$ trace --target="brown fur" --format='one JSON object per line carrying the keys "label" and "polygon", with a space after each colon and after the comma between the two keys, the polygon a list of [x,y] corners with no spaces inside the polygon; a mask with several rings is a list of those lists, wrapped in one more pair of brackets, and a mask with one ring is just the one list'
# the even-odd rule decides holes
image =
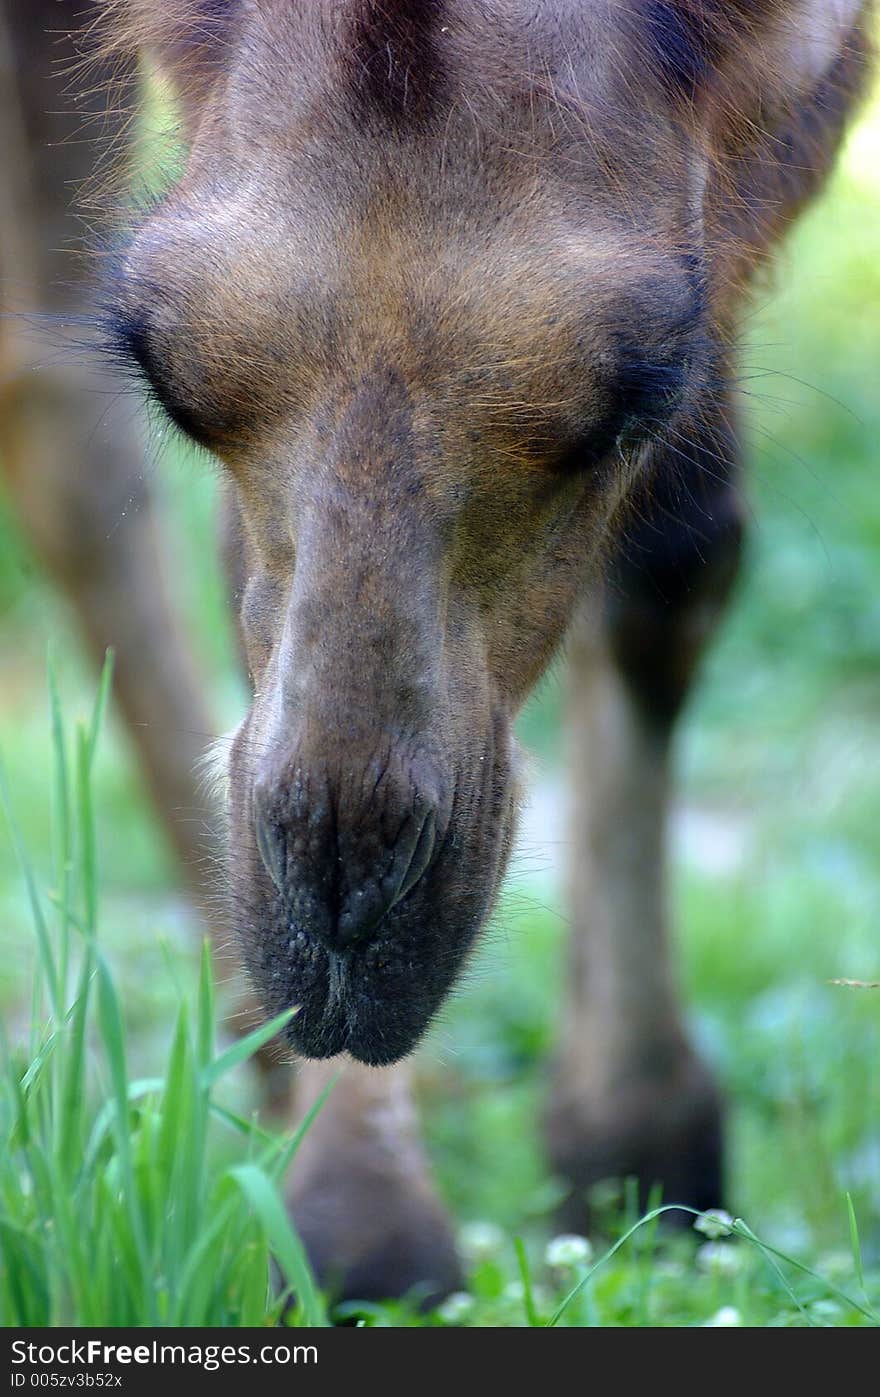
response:
{"label": "brown fur", "polygon": [[[695,1200],[717,1188],[719,1127],[715,1091],[684,1039],[667,969],[659,861],[667,740],[738,558],[737,431],[726,378],[748,281],[827,172],[866,73],[868,3],[742,0],[442,1],[107,0],[113,26],[104,58],[149,48],[180,91],[187,153],[182,177],[132,231],[110,294],[109,330],[181,427],[216,454],[227,477],[244,643],[255,701],[231,748],[229,857],[233,915],[253,979],[267,1009],[299,1004],[290,1042],[305,1054],[390,1065],[411,1049],[452,984],[496,898],[513,835],[517,786],[510,724],[605,569],[615,580],[583,685],[618,714],[609,751],[580,765],[623,793],[598,810],[588,803],[577,832],[597,906],[579,911],[570,1012],[550,1121],[555,1155],[580,1189],[605,1167],[660,1173]],[[296,1200],[307,1226],[337,1208],[353,1237],[362,1186],[382,1132],[369,1108],[381,1080],[360,1068],[311,1141],[317,1195]],[[645,997],[663,1007],[660,1056],[627,988],[639,917],[650,904]],[[415,1255],[420,1182],[397,1182]],[[390,1285],[388,1251],[374,1237],[374,1291]],[[636,820],[641,773],[656,795]],[[360,1141],[341,1174],[338,1141]],[[361,1284],[370,1258],[348,1258]],[[627,881],[644,873],[641,901]]]}
{"label": "brown fur", "polygon": [[[811,134],[813,71],[773,87],[770,61],[801,2],[777,7],[647,4],[643,10],[555,3],[521,16],[485,4],[300,6],[267,1],[170,10],[167,31],[135,3],[129,14],[172,65],[211,85],[182,89],[192,141],[185,175],[134,234],[116,290],[118,334],[176,420],[226,464],[242,518],[248,562],[242,623],[257,694],[232,755],[231,855],[237,919],[252,972],[270,1008],[301,1001],[293,1040],[311,1053],[348,1049],[376,1063],[401,1055],[434,1010],[493,901],[512,829],[510,720],[547,664],[612,532],[622,502],[662,468],[664,432],[717,415],[722,359],[741,278],[825,170],[855,77],[840,70],[841,101]],[[364,926],[357,899],[383,926],[331,1014],[324,945],[338,933],[348,950]],[[434,855],[404,903],[387,893],[420,829],[392,838],[411,803],[430,824]],[[757,156],[777,166],[773,217],[759,204],[746,225],[741,169]],[[794,173],[779,156],[808,146],[813,134],[818,168]],[[680,68],[690,52],[692,80],[670,91],[669,41]],[[290,942],[278,895],[301,929]],[[402,996],[405,977],[417,976],[416,1002]],[[210,9],[210,63],[201,36]],[[388,51],[384,80],[372,67]]]}

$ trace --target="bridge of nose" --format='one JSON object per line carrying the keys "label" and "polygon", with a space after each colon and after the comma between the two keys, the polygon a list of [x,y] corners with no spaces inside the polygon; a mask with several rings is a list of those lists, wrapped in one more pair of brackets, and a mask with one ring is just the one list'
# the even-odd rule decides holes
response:
{"label": "bridge of nose", "polygon": [[265,867],[299,925],[330,945],[347,946],[368,935],[429,865],[437,828],[446,822],[439,810],[447,717],[444,654],[447,579],[444,568],[444,535],[424,488],[407,389],[393,373],[369,373],[340,411],[332,432],[297,480],[289,522],[295,544],[293,568],[286,594],[283,629],[255,706],[254,751],[258,774],[253,790],[254,836]]}

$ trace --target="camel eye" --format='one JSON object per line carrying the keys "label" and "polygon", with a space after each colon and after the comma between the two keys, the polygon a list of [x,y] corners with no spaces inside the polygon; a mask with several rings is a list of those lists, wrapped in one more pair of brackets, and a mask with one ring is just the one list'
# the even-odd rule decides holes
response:
{"label": "camel eye", "polygon": [[159,404],[171,421],[186,435],[201,444],[208,434],[204,425],[187,405],[172,379],[152,337],[146,314],[121,316],[111,327],[110,346],[113,356],[129,374],[133,374],[147,389],[152,399]]}
{"label": "camel eye", "polygon": [[635,359],[626,364],[619,377],[617,386],[618,412],[622,420],[621,431],[627,427],[650,419],[666,421],[681,403],[687,379],[687,363],[677,358],[669,362],[657,362]]}
{"label": "camel eye", "polygon": [[557,465],[565,473],[598,469],[614,460],[621,450],[649,437],[669,422],[682,401],[688,377],[688,367],[684,361],[665,364],[644,361],[633,358],[619,373],[612,387],[608,390],[606,408],[601,417],[571,445],[567,447]]}

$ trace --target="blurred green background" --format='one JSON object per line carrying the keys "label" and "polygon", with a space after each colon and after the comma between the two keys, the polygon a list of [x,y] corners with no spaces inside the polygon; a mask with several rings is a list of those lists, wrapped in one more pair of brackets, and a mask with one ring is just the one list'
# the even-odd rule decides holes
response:
{"label": "blurred green background", "polygon": [[[670,837],[680,980],[696,1038],[721,1075],[731,1103],[730,1205],[768,1238],[821,1260],[846,1242],[843,1190],[852,1190],[867,1255],[880,1254],[880,990],[833,987],[832,979],[880,980],[880,104],[873,105],[854,132],[826,198],[807,215],[754,302],[742,364],[742,390],[748,394],[751,532],[746,568],[725,627],[711,653],[678,740],[680,784]],[[504,900],[480,956],[419,1056],[428,1134],[442,1189],[460,1218],[489,1219],[517,1231],[546,1216],[557,1191],[542,1159],[535,1124],[559,995],[565,915],[561,891],[564,792],[559,759],[560,675],[554,674],[524,716],[521,734],[535,755],[535,796]],[[142,1072],[164,1052],[171,1022],[174,983],[194,976],[197,936],[119,726],[113,723],[102,749],[97,783],[104,929],[120,970]],[[0,498],[0,743],[21,825],[39,866],[48,868],[50,756],[45,674],[47,645],[53,646],[66,705],[87,711],[94,685],[64,603],[42,579]],[[168,553],[222,732],[238,720],[244,700],[215,555],[214,480],[207,465],[177,446],[165,452],[155,481],[167,504]],[[29,1013],[32,938],[27,907],[6,831],[0,829],[0,1011],[13,1030]]]}

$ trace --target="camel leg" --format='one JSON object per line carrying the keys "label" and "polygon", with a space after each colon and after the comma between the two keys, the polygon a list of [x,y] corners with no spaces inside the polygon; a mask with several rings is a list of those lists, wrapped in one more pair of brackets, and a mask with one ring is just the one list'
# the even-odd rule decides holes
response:
{"label": "camel leg", "polygon": [[718,481],[719,463],[736,459],[732,428],[723,424],[691,450],[690,472],[682,485],[682,463],[676,457],[664,488],[662,461],[656,486],[640,515],[645,520],[609,579],[605,600],[585,608],[572,636],[567,731],[573,788],[570,888],[572,932],[562,1032],[546,1114],[547,1139],[553,1166],[573,1185],[564,1220],[573,1227],[586,1225],[585,1194],[600,1179],[637,1177],[643,1205],[652,1185],[662,1184],[664,1199],[703,1208],[719,1204],[722,1190],[722,1110],[714,1079],[689,1042],[678,997],[670,938],[665,871],[671,736],[704,646],[722,612],[736,572],[741,540],[740,504],[731,480]]}
{"label": "camel leg", "polygon": [[335,1077],[330,1094],[304,1141],[292,1168],[289,1194],[292,1214],[317,1271],[332,1293],[348,1298],[379,1299],[409,1295],[423,1305],[435,1302],[462,1284],[450,1225],[434,1191],[411,1091],[411,1071],[407,1063],[384,1069],[369,1068],[344,1058],[324,1063],[303,1063],[297,1077],[298,1106],[305,1113]]}

